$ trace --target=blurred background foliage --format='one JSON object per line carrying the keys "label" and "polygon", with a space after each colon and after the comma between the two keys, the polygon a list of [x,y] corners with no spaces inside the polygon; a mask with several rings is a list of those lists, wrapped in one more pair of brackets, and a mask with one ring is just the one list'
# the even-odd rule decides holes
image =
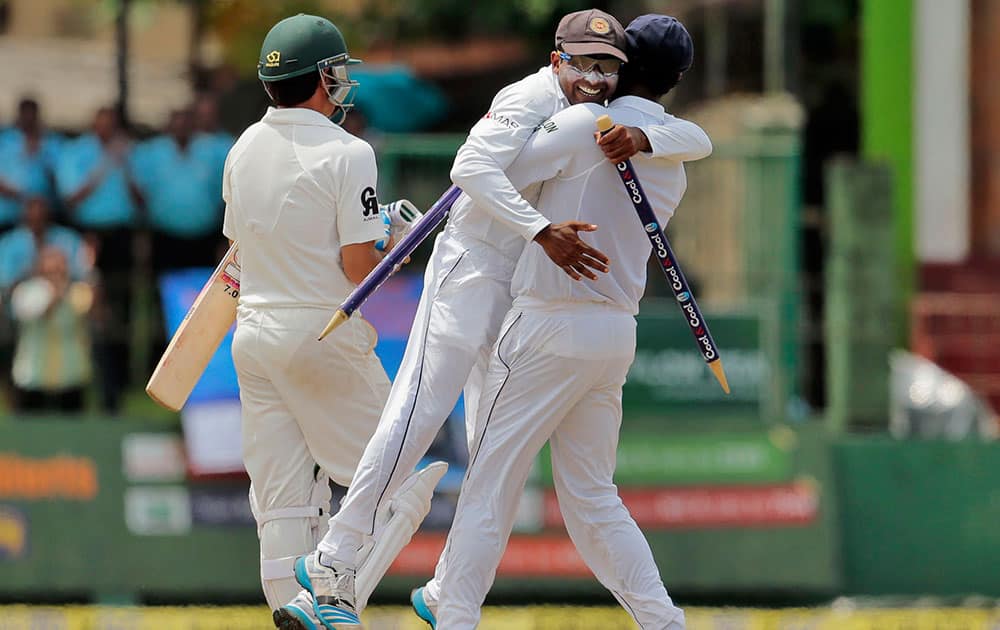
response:
{"label": "blurred background foliage", "polygon": [[[319,0],[285,0],[264,3],[253,0],[187,0],[195,5],[203,26],[210,28],[219,36],[224,46],[226,60],[241,68],[246,74],[246,64],[240,62],[259,53],[260,35],[282,17],[300,12],[326,15],[340,26],[351,50],[362,50],[424,42],[457,42],[474,37],[497,36],[522,40],[529,45],[538,42],[543,50],[550,47],[552,25],[562,14],[578,9],[581,3],[570,0],[517,0],[510,2],[470,2],[463,0],[375,0],[361,2],[332,3]],[[609,9],[607,2],[595,2],[593,7]],[[150,3],[167,0],[144,0]]]}

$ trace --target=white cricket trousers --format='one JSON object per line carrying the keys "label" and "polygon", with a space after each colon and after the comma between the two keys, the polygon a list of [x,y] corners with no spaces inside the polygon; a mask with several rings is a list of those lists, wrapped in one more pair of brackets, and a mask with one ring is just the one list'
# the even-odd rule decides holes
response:
{"label": "white cricket trousers", "polygon": [[489,365],[476,424],[476,442],[459,499],[457,510],[439,566],[440,587],[436,627],[440,630],[474,629],[508,540],[519,501],[531,466],[545,442],[550,441],[555,490],[568,533],[587,565],[644,630],[684,630],[684,611],[674,606],[662,582],[647,541],[621,501],[613,481],[620,423],[622,386],[635,352],[635,320],[629,313],[612,307],[566,303],[533,303],[518,299],[505,319]]}
{"label": "white cricket trousers", "polygon": [[272,609],[287,603],[300,591],[291,568],[296,556],[310,553],[326,530],[330,499],[327,475],[341,485],[349,486],[366,443],[374,432],[391,383],[373,349],[377,339],[374,329],[359,316],[351,318],[321,343],[316,339],[333,310],[306,307],[255,309],[240,306],[232,353],[239,380],[242,411],[242,446],[244,463],[251,481],[251,506],[257,521],[260,540],[262,588]]}
{"label": "white cricket trousers", "polygon": [[[423,291],[404,355],[376,431],[364,452],[353,482],[337,513],[331,518],[329,531],[319,545],[318,549],[350,564],[350,552],[345,541],[373,533],[376,514],[380,507],[394,495],[401,483],[416,467],[454,407],[480,356],[487,356],[512,301],[508,287],[514,264],[486,245],[477,242],[468,247],[446,229],[437,238],[434,250],[425,272]],[[478,398],[478,394],[466,390],[466,398]]]}

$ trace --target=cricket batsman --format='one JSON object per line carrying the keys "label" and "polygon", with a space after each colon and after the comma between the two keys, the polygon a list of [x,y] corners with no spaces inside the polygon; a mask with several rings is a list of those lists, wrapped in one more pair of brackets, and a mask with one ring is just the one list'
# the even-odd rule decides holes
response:
{"label": "cricket batsman", "polygon": [[[331,496],[327,478],[348,487],[364,448],[375,429],[391,385],[374,349],[377,333],[362,317],[354,317],[326,342],[318,344],[315,337],[328,315],[376,265],[391,240],[376,197],[376,163],[372,147],[335,124],[350,108],[357,82],[350,79],[349,68],[360,61],[351,57],[335,24],[321,17],[299,14],[276,23],[263,41],[257,74],[274,106],[241,135],[226,158],[223,184],[225,236],[238,243],[242,274],[232,352],[240,386],[243,460],[251,481],[250,504],[258,526],[262,589],[279,627],[317,627],[314,601],[298,585],[292,571],[296,557],[311,551],[326,530]],[[434,484],[418,485],[428,506]]]}

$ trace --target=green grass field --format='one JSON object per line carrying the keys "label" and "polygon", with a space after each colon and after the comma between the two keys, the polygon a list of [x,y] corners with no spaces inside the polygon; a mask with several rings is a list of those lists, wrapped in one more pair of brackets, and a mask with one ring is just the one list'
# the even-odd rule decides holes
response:
{"label": "green grass field", "polygon": [[[687,612],[687,630],[1000,630],[1000,609],[949,608],[839,609],[800,609],[762,610],[734,608],[689,608]],[[269,612],[263,607],[126,607],[120,608],[93,606],[0,606],[0,630],[246,630],[271,628]],[[486,607],[480,629],[486,630],[633,630],[636,626],[621,608],[599,607],[526,606],[522,607]],[[372,607],[362,616],[368,630],[424,630],[428,627],[406,607]]]}

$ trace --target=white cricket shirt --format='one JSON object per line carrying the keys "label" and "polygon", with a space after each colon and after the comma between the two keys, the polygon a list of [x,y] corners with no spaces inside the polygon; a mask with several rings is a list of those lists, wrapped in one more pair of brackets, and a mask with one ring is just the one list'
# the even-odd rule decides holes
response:
{"label": "white cricket shirt", "polygon": [[646,264],[651,252],[651,246],[628,195],[613,165],[607,161],[594,139],[597,118],[607,112],[617,124],[640,127],[660,126],[660,139],[673,145],[660,147],[663,155],[655,160],[640,154],[631,159],[638,178],[661,225],[665,227],[686,190],[686,179],[683,162],[700,159],[710,154],[712,149],[708,136],[696,124],[668,115],[658,103],[632,96],[615,99],[608,108],[590,104],[576,105],[557,113],[532,136],[507,171],[510,181],[520,189],[541,185],[536,208],[553,223],[574,220],[596,224],[599,230],[580,234],[581,238],[607,255],[610,260],[609,273],[598,273],[598,280],[575,281],[551,262],[537,243],[529,243],[517,264],[511,285],[515,303],[540,302],[600,303],[619,307],[635,315],[646,284]]}
{"label": "white cricket shirt", "polygon": [[226,205],[223,232],[230,239],[238,242],[241,267],[241,305],[256,307],[313,306],[335,309],[355,287],[343,272],[340,249],[345,245],[373,241],[384,237],[384,226],[379,216],[376,188],[377,171],[373,150],[365,141],[353,136],[316,111],[302,108],[270,108],[261,120],[245,130],[228,154],[224,170],[223,195]]}
{"label": "white cricket shirt", "polygon": [[[551,66],[545,66],[533,74],[500,90],[494,98],[486,115],[473,126],[467,139],[457,153],[451,172],[451,180],[465,192],[455,203],[449,215],[448,230],[460,237],[470,237],[491,245],[509,259],[516,260],[527,242],[551,222],[533,207],[533,191],[519,191],[505,172],[519,154],[530,137],[549,118],[570,105]],[[673,130],[656,122],[639,125],[649,140],[652,151],[647,156],[653,158],[671,156],[677,145]]]}
{"label": "white cricket shirt", "polygon": [[569,104],[550,66],[544,66],[535,73],[500,90],[494,98],[487,113],[473,126],[467,139],[457,153],[451,172],[451,180],[465,192],[455,203],[449,215],[448,227],[450,231],[488,243],[512,260],[516,260],[525,244],[550,223],[515,189],[504,172],[514,160],[538,125]]}

